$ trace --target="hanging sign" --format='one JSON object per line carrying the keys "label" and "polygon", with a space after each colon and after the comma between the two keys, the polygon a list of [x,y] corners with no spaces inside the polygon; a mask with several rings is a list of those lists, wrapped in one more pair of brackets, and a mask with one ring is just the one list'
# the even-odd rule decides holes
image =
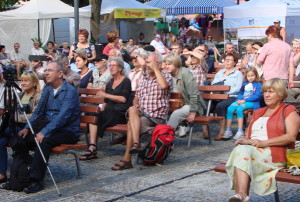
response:
{"label": "hanging sign", "polygon": [[114,12],[114,18],[161,18],[166,16],[166,9],[115,9]]}

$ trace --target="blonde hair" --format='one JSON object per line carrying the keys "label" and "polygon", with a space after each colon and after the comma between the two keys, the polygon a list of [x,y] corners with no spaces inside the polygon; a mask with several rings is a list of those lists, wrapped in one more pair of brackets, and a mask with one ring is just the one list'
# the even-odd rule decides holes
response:
{"label": "blonde hair", "polygon": [[41,92],[41,86],[40,86],[38,77],[36,73],[32,71],[33,72],[28,73],[30,72],[23,72],[23,74],[21,76],[21,80],[28,80],[36,84],[35,88],[36,92]]}
{"label": "blonde hair", "polygon": [[164,56],[164,62],[166,62],[170,63],[176,67],[179,68],[181,67],[182,63],[181,59],[179,55],[175,53],[170,53]]}
{"label": "blonde hair", "polygon": [[247,79],[247,75],[249,72],[253,72],[254,73],[256,77],[254,82],[259,82],[259,76],[257,71],[256,68],[252,67],[249,68],[245,70],[247,71],[244,73],[244,81],[249,81]]}
{"label": "blonde hair", "polygon": [[273,78],[265,82],[262,87],[262,91],[263,93],[270,89],[273,89],[278,95],[283,100],[285,100],[288,95],[288,93],[285,82],[281,79],[277,78]]}

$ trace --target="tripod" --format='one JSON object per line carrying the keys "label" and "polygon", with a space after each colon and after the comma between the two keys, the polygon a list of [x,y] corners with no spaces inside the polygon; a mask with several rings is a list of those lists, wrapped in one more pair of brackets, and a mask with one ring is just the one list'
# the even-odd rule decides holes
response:
{"label": "tripod", "polygon": [[31,124],[29,121],[23,106],[17,92],[17,90],[22,91],[20,87],[13,81],[7,81],[4,85],[4,87],[0,95],[0,101],[4,95],[4,103],[5,109],[8,109],[9,114],[12,115],[9,127],[14,133],[15,134],[16,133],[15,126],[14,115],[16,111],[18,104],[19,106],[21,111],[24,115],[26,119],[26,121],[34,138],[36,145],[37,146],[45,164],[46,164],[47,168],[48,171],[59,196],[61,196],[61,193],[60,193],[58,188],[51,171],[46,160],[35,134]]}

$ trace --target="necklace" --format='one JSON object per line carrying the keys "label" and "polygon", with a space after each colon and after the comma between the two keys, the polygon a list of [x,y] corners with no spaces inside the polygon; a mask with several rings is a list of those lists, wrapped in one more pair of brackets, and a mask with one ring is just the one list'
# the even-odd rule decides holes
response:
{"label": "necklace", "polygon": [[86,69],[88,70],[83,73],[80,73],[80,75],[82,75],[86,74],[89,70],[90,69]]}
{"label": "necklace", "polygon": [[267,122],[269,117],[261,117],[262,119],[261,123],[262,122],[261,126],[261,130],[263,130],[263,127],[264,129],[267,125]]}

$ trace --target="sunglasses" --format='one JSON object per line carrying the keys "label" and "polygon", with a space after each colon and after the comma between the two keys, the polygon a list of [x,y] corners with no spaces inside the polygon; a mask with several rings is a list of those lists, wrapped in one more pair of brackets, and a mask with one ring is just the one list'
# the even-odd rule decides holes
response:
{"label": "sunglasses", "polygon": [[35,73],[31,70],[24,70],[23,73],[28,73],[30,74]]}

